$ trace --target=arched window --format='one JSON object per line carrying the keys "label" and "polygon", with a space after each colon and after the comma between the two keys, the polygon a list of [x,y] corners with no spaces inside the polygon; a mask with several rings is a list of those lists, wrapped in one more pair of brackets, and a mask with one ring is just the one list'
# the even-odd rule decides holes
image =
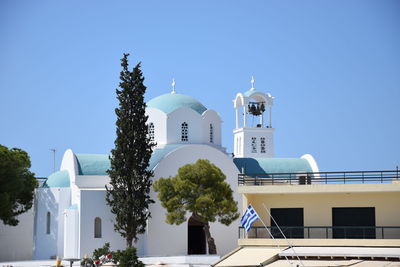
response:
{"label": "arched window", "polygon": [[46,217],[46,234],[50,234],[51,220],[51,213],[49,212],[47,212]]}
{"label": "arched window", "polygon": [[260,140],[260,152],[262,153],[266,153],[266,146],[265,137],[261,137]]}
{"label": "arched window", "polygon": [[96,217],[94,221],[94,238],[101,238],[102,236],[102,235],[101,218],[97,217]]}
{"label": "arched window", "polygon": [[257,153],[257,142],[256,137],[252,137],[251,140],[251,149],[252,153]]}
{"label": "arched window", "polygon": [[148,133],[150,141],[153,142],[154,140],[154,135],[155,137],[154,132],[154,125],[151,121],[151,123],[149,123],[148,128]]}
{"label": "arched window", "polygon": [[210,124],[209,137],[209,141],[210,143],[214,143],[214,133],[213,126],[214,125]]}
{"label": "arched window", "polygon": [[188,140],[188,124],[185,122],[184,121],[181,125],[181,141],[183,142],[187,142]]}

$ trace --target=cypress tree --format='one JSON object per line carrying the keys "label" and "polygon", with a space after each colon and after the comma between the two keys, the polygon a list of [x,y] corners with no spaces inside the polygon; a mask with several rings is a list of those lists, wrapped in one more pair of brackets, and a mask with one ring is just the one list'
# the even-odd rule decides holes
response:
{"label": "cypress tree", "polygon": [[149,195],[151,184],[152,171],[148,170],[149,162],[154,144],[150,142],[148,135],[148,129],[146,123],[148,118],[145,114],[146,103],[144,101],[144,95],[146,88],[143,83],[144,79],[141,69],[141,63],[139,62],[132,71],[129,71],[128,58],[129,54],[124,54],[121,60],[122,71],[120,73],[120,78],[119,89],[116,89],[117,98],[119,101],[119,107],[114,110],[117,116],[115,148],[111,150],[111,157],[110,155],[111,166],[108,172],[110,179],[110,187],[105,186],[107,191],[106,196],[107,204],[111,207],[111,211],[115,216],[114,228],[126,241],[128,247],[132,247],[132,242],[137,240],[139,234],[144,233],[146,228],[146,221],[150,216],[149,205],[154,202]]}

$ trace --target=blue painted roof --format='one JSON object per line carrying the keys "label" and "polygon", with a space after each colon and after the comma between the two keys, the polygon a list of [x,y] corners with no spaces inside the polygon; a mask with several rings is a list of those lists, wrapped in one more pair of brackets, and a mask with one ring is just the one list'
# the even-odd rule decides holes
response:
{"label": "blue painted roof", "polygon": [[55,187],[69,187],[70,185],[70,181],[69,174],[67,170],[62,170],[64,171],[59,171],[52,174],[51,174],[42,186],[42,187],[46,188]]}
{"label": "blue painted roof", "polygon": [[275,173],[291,173],[308,172],[312,172],[312,168],[306,159],[296,158],[234,158],[233,160],[239,171],[241,172],[243,167],[246,175],[247,174]]}
{"label": "blue painted roof", "polygon": [[[107,171],[110,167],[110,163],[109,156],[105,154],[76,154],[78,165],[78,175],[91,175],[108,176]],[[153,153],[150,159],[149,166],[150,171],[168,154],[178,148],[187,145],[181,144],[169,144],[162,147],[164,148],[154,149]]]}
{"label": "blue painted roof", "polygon": [[109,156],[105,154],[75,154],[77,160],[78,166],[78,175],[99,175],[104,176],[108,175],[106,171],[110,168],[110,165]]}
{"label": "blue painted roof", "polygon": [[147,108],[156,108],[168,114],[177,109],[183,107],[190,108],[201,114],[208,109],[195,99],[189,96],[181,94],[176,94],[169,93],[154,98],[150,100],[147,104]]}

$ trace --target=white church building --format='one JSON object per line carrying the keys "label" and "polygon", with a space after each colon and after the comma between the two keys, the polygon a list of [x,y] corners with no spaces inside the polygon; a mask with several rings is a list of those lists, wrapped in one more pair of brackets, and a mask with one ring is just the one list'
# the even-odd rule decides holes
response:
{"label": "white church building", "polygon": [[[221,142],[222,120],[217,112],[206,107],[194,98],[173,91],[150,100],[147,104],[148,123],[150,139],[157,143],[152,155],[149,168],[154,171],[154,181],[162,177],[175,176],[179,168],[186,164],[193,163],[199,159],[207,159],[222,170],[234,193],[235,200],[241,208],[242,200],[237,191],[238,173],[275,173],[318,172],[318,167],[311,155],[305,155],[300,158],[274,158],[274,131],[271,114],[274,98],[269,94],[256,90],[252,79],[252,88],[244,93],[238,93],[233,102],[236,118],[234,133],[234,153],[227,153]],[[55,256],[61,256],[65,258],[80,258],[109,241],[113,250],[125,248],[125,241],[114,231],[113,216],[105,200],[106,191],[105,186],[110,182],[106,171],[110,168],[109,154],[79,154],[69,149],[64,153],[60,170],[49,176],[47,180],[37,191],[34,208],[33,259],[48,259]],[[150,197],[157,202],[150,207],[151,214],[146,231],[135,245],[139,256],[164,256],[198,254],[207,254],[205,235],[200,224],[190,219],[181,225],[170,225],[165,222],[165,210],[161,206],[156,194],[153,190]],[[239,219],[228,226],[217,223],[211,223],[211,233],[215,240],[219,256],[226,254],[237,247]],[[253,126],[251,121],[257,121]]]}

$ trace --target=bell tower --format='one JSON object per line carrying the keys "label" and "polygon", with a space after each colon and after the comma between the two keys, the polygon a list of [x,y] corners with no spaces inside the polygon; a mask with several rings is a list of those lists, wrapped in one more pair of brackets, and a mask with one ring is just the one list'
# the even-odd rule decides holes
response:
{"label": "bell tower", "polygon": [[274,128],[272,128],[272,114],[271,114],[274,97],[270,94],[261,92],[255,89],[254,84],[254,79],[252,76],[250,90],[244,93],[238,93],[233,101],[236,114],[236,126],[233,131],[234,135],[234,153],[235,157],[249,157],[253,158],[268,157],[274,157],[274,142],[273,138]]}

